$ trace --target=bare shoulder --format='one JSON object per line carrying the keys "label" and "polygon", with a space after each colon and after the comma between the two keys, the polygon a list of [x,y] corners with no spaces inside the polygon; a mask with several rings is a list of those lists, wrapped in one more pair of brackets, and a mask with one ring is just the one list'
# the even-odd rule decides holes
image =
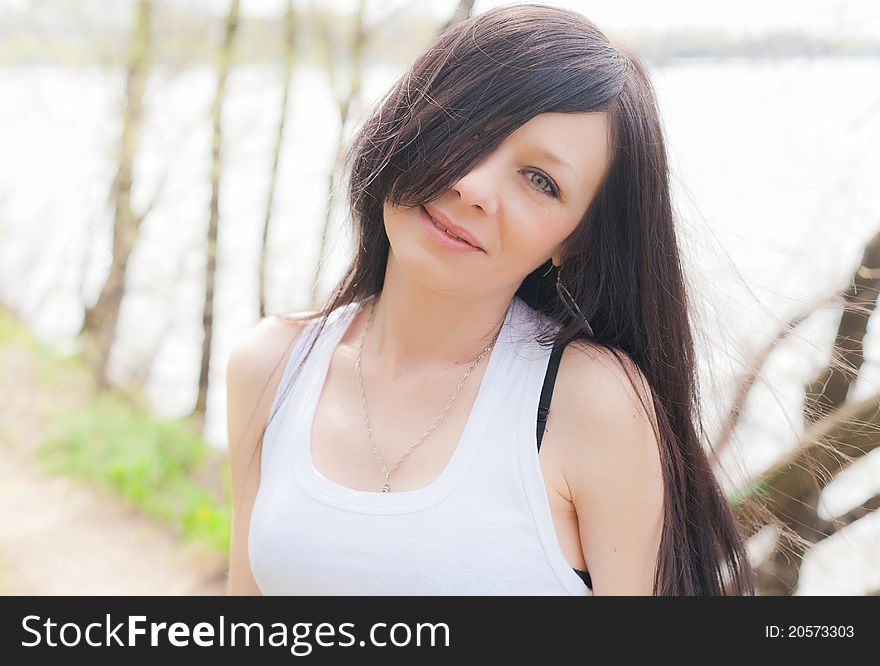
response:
{"label": "bare shoulder", "polygon": [[228,358],[226,371],[228,416],[230,421],[229,444],[231,452],[243,445],[257,445],[252,426],[263,423],[273,400],[289,355],[308,321],[300,314],[264,317],[234,343]]}
{"label": "bare shoulder", "polygon": [[[604,415],[604,419],[615,420],[626,416],[628,421],[638,421],[645,426],[652,427],[657,422],[653,402],[653,392],[645,375],[629,355],[623,352],[614,352],[602,346],[586,340],[578,340],[566,346],[561,359],[557,382],[561,390],[561,402],[567,403],[569,413],[576,414],[586,412],[593,416]],[[554,390],[554,403],[557,396]]]}
{"label": "bare shoulder", "polygon": [[235,341],[228,357],[226,371],[227,426],[229,462],[234,477],[240,460],[248,460],[260,443],[264,424],[265,425],[289,355],[305,326],[305,321],[295,316],[270,316],[261,320]]}
{"label": "bare shoulder", "polygon": [[558,448],[563,472],[577,515],[583,553],[594,584],[594,594],[651,594],[654,569],[662,532],[664,495],[660,445],[657,432],[652,390],[644,374],[628,355],[615,353],[592,343],[579,341],[566,347],[561,362],[551,412],[557,410],[554,443]]}
{"label": "bare shoulder", "polygon": [[296,341],[308,321],[301,315],[295,313],[290,315],[276,315],[263,318],[235,341],[230,352],[228,363],[228,371],[236,372],[237,378],[246,379],[253,377],[265,379],[268,366],[278,364]]}
{"label": "bare shoulder", "polygon": [[[294,342],[304,327],[306,322],[302,317],[295,314],[282,316],[278,315],[263,318],[254,325],[236,340],[230,352],[229,363],[237,371],[244,370],[259,371],[267,363],[271,361],[279,361],[278,351],[282,351],[288,346],[290,342]],[[255,368],[254,363],[259,364]]]}
{"label": "bare shoulder", "polygon": [[290,353],[305,327],[306,321],[300,315],[266,317],[261,320],[235,342],[228,358],[226,371],[228,450],[233,502],[228,589],[228,594],[262,594],[250,567],[248,547],[250,516],[260,482],[260,444],[271,406]]}

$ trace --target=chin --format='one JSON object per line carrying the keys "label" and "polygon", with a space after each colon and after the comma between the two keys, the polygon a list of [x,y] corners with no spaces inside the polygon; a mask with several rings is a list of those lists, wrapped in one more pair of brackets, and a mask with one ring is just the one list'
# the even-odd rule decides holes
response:
{"label": "chin", "polygon": [[402,279],[415,281],[425,289],[439,293],[457,295],[473,290],[474,277],[444,261],[442,257],[432,253],[427,249],[411,239],[397,239],[389,249],[389,256],[385,279]]}

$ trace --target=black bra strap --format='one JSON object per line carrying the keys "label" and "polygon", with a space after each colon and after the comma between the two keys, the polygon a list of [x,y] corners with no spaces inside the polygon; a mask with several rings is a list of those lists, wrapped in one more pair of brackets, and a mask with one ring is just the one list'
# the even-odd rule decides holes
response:
{"label": "black bra strap", "polygon": [[[556,378],[564,347],[558,341],[554,345],[547,367],[539,403],[537,421],[537,447],[539,452],[549,412],[549,408]],[[586,586],[592,590],[592,583],[590,574],[586,569],[580,570],[573,568],[575,572],[584,582]]]}
{"label": "black bra strap", "polygon": [[[564,347],[557,341],[554,345],[548,364],[539,401],[537,420],[537,447],[539,452],[546,426],[546,422],[549,414],[549,408],[556,378]],[[573,569],[584,582],[586,586],[592,590],[592,583],[590,573],[586,570]]]}
{"label": "black bra strap", "polygon": [[537,447],[540,451],[541,442],[545,431],[553,389],[564,346],[557,341],[554,345],[548,364],[540,397],[537,418]]}

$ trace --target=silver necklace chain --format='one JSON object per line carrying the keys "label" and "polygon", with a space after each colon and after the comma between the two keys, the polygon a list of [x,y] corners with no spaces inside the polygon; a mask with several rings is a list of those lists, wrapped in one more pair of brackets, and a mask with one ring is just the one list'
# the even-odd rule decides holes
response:
{"label": "silver necklace chain", "polygon": [[460,390],[471,373],[476,366],[495,344],[501,329],[496,333],[492,341],[471,364],[443,409],[423,434],[413,445],[409,447],[400,459],[391,468],[387,469],[375,444],[372,429],[367,412],[365,393],[361,368],[362,351],[366,334],[370,327],[375,307],[375,302],[371,307],[369,318],[361,335],[356,365],[363,416],[366,424],[371,449],[385,478],[382,492],[390,492],[389,477],[414,449],[415,450],[436,427],[443,418],[455,400]]}

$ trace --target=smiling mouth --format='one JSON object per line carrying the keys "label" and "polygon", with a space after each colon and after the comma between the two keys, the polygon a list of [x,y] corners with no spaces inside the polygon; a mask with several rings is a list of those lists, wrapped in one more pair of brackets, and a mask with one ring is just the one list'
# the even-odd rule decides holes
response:
{"label": "smiling mouth", "polygon": [[457,236],[450,231],[444,226],[438,222],[432,217],[423,206],[423,209],[436,227],[440,229],[445,233],[451,237],[459,241],[467,244],[472,247],[476,247],[464,239]]}

